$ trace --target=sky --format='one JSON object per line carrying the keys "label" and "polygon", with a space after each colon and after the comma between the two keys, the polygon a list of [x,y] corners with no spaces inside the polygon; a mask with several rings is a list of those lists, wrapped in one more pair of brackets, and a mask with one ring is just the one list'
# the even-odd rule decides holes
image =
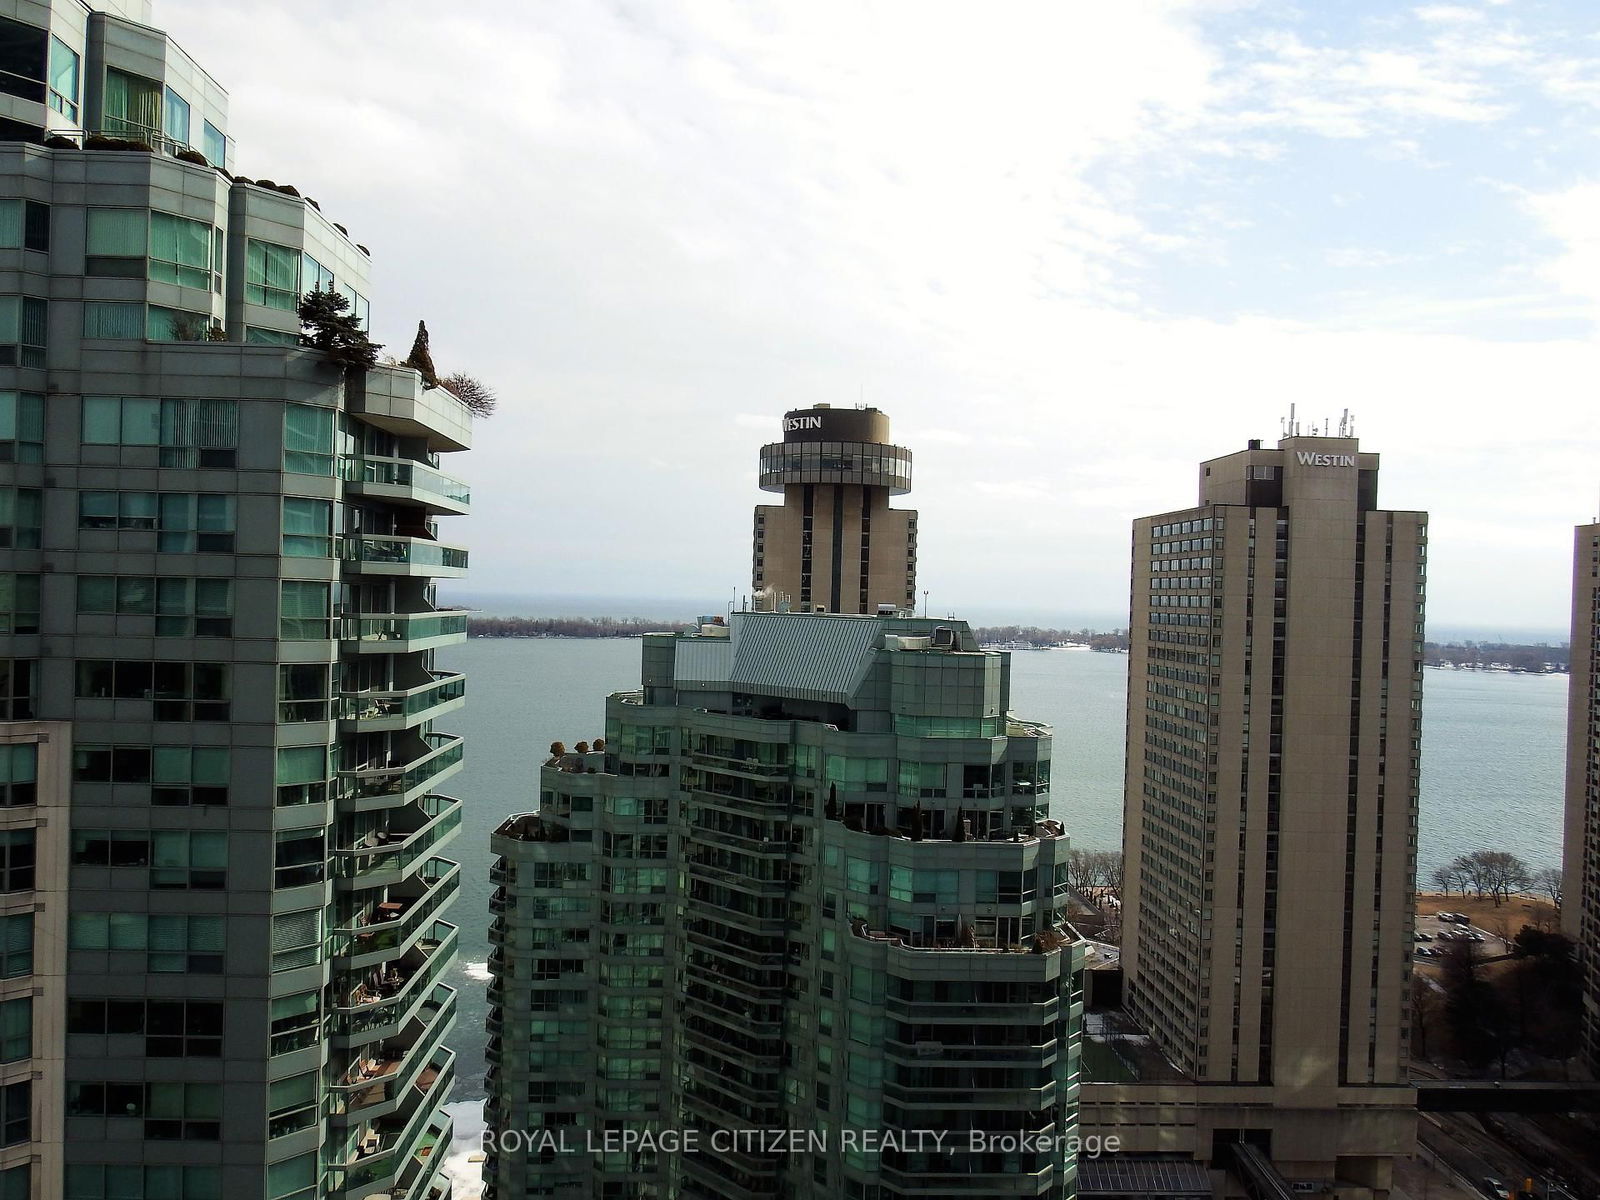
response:
{"label": "sky", "polygon": [[423,318],[441,374],[463,369],[495,386],[501,410],[477,427],[475,449],[445,464],[474,485],[474,511],[441,535],[471,548],[475,594],[728,598],[748,589],[757,455],[787,409],[822,403],[881,407],[914,455],[920,582],[935,610],[1112,626],[1127,621],[1129,521],[1194,503],[1198,462],[1277,436],[1292,402],[1303,423],[1353,412],[1362,448],[1382,454],[1380,504],[1430,512],[1429,628],[1562,637],[1568,622],[1573,527],[1600,507],[1600,353],[1600,13],[1582,0],[1421,4],[1252,0],[709,2],[281,0],[269,6],[157,0],[154,19],[228,88],[238,173],[293,183],[374,252],[373,333],[402,358]]}

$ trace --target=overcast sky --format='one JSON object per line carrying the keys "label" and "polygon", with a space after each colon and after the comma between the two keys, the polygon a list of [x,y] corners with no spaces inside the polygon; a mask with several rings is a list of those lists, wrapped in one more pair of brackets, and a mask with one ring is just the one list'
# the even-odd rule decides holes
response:
{"label": "overcast sky", "polygon": [[1291,401],[1305,420],[1354,411],[1363,448],[1383,454],[1382,504],[1431,511],[1429,624],[1560,631],[1568,622],[1572,528],[1600,505],[1600,354],[1600,13],[1586,1],[1446,4],[1237,2],[851,3],[486,2],[157,0],[156,19],[229,89],[239,172],[295,184],[375,254],[375,334],[403,357],[419,316],[428,321],[440,370],[465,369],[495,384],[503,407],[451,466],[474,484],[474,513],[446,535],[473,548],[473,591],[725,598],[747,588],[756,456],[785,409],[817,403],[878,405],[915,455],[921,579],[935,608],[1080,617],[1126,613],[1129,519],[1193,503],[1198,461],[1277,435]]}

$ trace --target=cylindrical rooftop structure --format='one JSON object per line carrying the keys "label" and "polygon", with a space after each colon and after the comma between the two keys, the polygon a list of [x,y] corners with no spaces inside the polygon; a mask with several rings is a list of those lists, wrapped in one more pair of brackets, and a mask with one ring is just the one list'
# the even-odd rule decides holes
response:
{"label": "cylindrical rooftop structure", "polygon": [[784,441],[763,446],[760,457],[760,488],[781,493],[788,484],[843,484],[887,489],[889,495],[905,495],[911,488],[912,453],[907,449],[890,443],[889,417],[875,408],[836,409],[824,404],[789,412],[783,418]]}

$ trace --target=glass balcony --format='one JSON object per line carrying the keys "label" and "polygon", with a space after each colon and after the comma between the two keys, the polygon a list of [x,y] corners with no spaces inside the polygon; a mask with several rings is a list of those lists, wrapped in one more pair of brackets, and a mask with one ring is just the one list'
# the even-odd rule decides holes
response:
{"label": "glass balcony", "polygon": [[350,881],[357,887],[374,887],[394,883],[418,861],[440,847],[459,830],[463,815],[459,799],[440,795],[426,795],[416,802],[387,812],[388,821],[385,830],[368,833],[354,846],[337,848],[334,853],[334,875],[337,880]]}
{"label": "glass balcony", "polygon": [[468,449],[471,444],[472,415],[461,402],[443,388],[427,388],[415,368],[380,365],[353,376],[348,386],[347,399],[349,411],[363,421],[403,437],[426,439],[429,450],[448,452]]}
{"label": "glass balcony", "polygon": [[411,949],[421,932],[431,929],[434,916],[454,899],[460,883],[460,865],[450,860],[436,858],[428,861],[415,875],[388,889],[386,900],[372,899],[350,923],[335,930],[330,940],[330,955],[350,961],[338,964],[341,970],[358,970],[400,957],[399,951]]}
{"label": "glass balcony", "polygon": [[462,673],[433,672],[431,682],[403,690],[378,690],[341,693],[339,719],[356,725],[359,732],[374,732],[407,728],[435,718],[462,706],[466,679]]}
{"label": "glass balcony", "polygon": [[468,551],[429,539],[403,536],[366,535],[347,537],[344,542],[346,561],[362,574],[440,577],[463,577],[468,566]]}
{"label": "glass balcony", "polygon": [[449,1200],[452,1184],[448,1177],[440,1178],[441,1166],[453,1141],[453,1119],[446,1114],[440,1113],[429,1120],[423,1135],[410,1155],[404,1161],[399,1178],[389,1193],[393,1200]]}
{"label": "glass balcony", "polygon": [[466,483],[423,463],[404,458],[358,455],[341,459],[341,473],[351,494],[398,501],[410,501],[439,512],[466,513],[470,506],[470,488]]}
{"label": "glass balcony", "polygon": [[456,990],[438,983],[416,1015],[398,1036],[360,1051],[356,1059],[329,1090],[329,1115],[342,1116],[360,1113],[364,1119],[373,1120],[408,1106],[405,1101],[415,1099],[411,1089],[419,1086],[425,1093],[436,1084],[439,1070],[431,1061],[454,1024],[457,1005]]}
{"label": "glass balcony", "polygon": [[436,1166],[433,1149],[442,1145],[438,1155],[443,1156],[449,1146],[450,1118],[438,1110],[431,1097],[447,1095],[454,1074],[453,1053],[447,1052],[439,1058],[438,1076],[421,1095],[428,1098],[394,1117],[375,1122],[364,1129],[348,1161],[331,1166],[332,1194],[347,1200],[364,1200],[372,1194],[389,1198],[410,1196],[413,1183],[395,1187],[396,1176],[412,1176],[412,1167]]}
{"label": "glass balcony", "polygon": [[359,804],[364,800],[388,800],[400,803],[421,797],[459,769],[463,759],[464,739],[455,735],[429,733],[423,739],[429,747],[410,761],[393,766],[340,772],[345,798],[356,801],[356,810],[380,806]]}
{"label": "glass balcony", "polygon": [[344,617],[341,635],[344,641],[356,643],[355,648],[359,653],[409,653],[465,642],[467,629],[467,611],[463,609],[400,614],[368,614]]}
{"label": "glass balcony", "polygon": [[455,960],[459,936],[457,927],[443,921],[435,921],[431,929],[402,955],[370,971],[351,974],[335,982],[336,994],[328,1028],[331,1037],[358,1038],[397,1028],[413,1015],[411,1010],[452,965]]}

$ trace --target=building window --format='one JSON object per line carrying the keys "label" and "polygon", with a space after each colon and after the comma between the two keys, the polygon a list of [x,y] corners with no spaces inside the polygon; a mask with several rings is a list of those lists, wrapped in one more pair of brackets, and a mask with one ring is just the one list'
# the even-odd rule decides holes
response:
{"label": "building window", "polygon": [[[117,208],[90,208],[87,213],[85,275],[142,278],[208,291],[215,290],[220,282],[221,260],[217,232],[211,224],[157,211]],[[141,336],[137,333],[103,333],[95,336]],[[205,315],[200,337],[210,322],[209,315]],[[168,338],[162,340],[199,340],[195,338]],[[131,324],[124,316],[123,325]]]}
{"label": "building window", "polygon": [[[20,1061],[32,1056],[32,996],[25,996],[0,1003],[0,1062],[9,1063]],[[0,1188],[0,1200],[4,1200],[4,1191]]]}
{"label": "building window", "polygon": [[325,582],[301,581],[285,581],[281,584],[280,599],[280,638],[287,640],[328,640],[332,637],[330,617],[331,585]]}
{"label": "building window", "polygon": [[202,122],[202,152],[213,167],[226,168],[226,136],[206,119]]}
{"label": "building window", "polygon": [[35,805],[37,798],[37,746],[32,743],[18,743],[0,746],[0,807],[18,807]]}
{"label": "building window", "polygon": [[284,410],[283,470],[287,472],[325,476],[334,475],[335,412],[331,409],[289,403]]}
{"label": "building window", "polygon": [[338,289],[350,302],[349,314],[356,319],[361,329],[368,330],[370,326],[370,302],[364,297],[347,286],[342,286]]}
{"label": "building window", "polygon": [[162,494],[160,498],[160,522],[157,549],[162,551],[231,553],[234,547],[235,511],[234,497],[229,494]]}
{"label": "building window", "polygon": [[49,206],[38,202],[15,199],[0,200],[0,248],[49,251]]}
{"label": "building window", "polygon": [[159,399],[142,397],[84,396],[82,401],[81,438],[86,445],[160,446],[160,467],[227,469],[237,466],[238,402],[231,399]]}
{"label": "building window", "polygon": [[0,635],[9,634],[37,633],[39,629],[39,575],[0,573]]}
{"label": "building window", "polygon": [[90,208],[86,214],[85,275],[139,278],[146,276],[147,267],[149,211],[145,209],[117,208]]}
{"label": "building window", "polygon": [[314,908],[298,912],[274,915],[272,926],[272,971],[277,972],[315,964],[320,961],[322,937],[322,908]]}
{"label": "building window", "polygon": [[[122,1200],[127,1197],[160,1198],[164,1200],[222,1200],[221,1168],[213,1165],[195,1166],[162,1165],[158,1166],[75,1164],[66,1167],[65,1200]],[[9,1196],[0,1188],[0,1200],[10,1200]]]}
{"label": "building window", "polygon": [[31,1082],[26,1080],[0,1088],[0,1145],[10,1146],[29,1141],[31,1137]]}
{"label": "building window", "polygon": [[245,343],[250,344],[289,346],[301,346],[300,335],[293,333],[247,325],[245,333]]}
{"label": "building window", "polygon": [[213,247],[213,227],[209,224],[154,210],[150,215],[149,278],[155,280],[208,291],[214,288],[212,251]]}
{"label": "building window", "polygon": [[45,29],[13,20],[0,18],[0,92],[42,104],[46,99],[46,50],[47,34]]}
{"label": "building window", "polygon": [[144,1118],[144,1138],[154,1140],[216,1141],[220,1139],[221,1084],[215,1083],[154,1082],[149,1083],[78,1083],[67,1085],[67,1116],[126,1117]]}
{"label": "building window", "polygon": [[316,1153],[312,1151],[287,1160],[270,1164],[267,1168],[266,1185],[266,1200],[310,1200],[321,1193]]}
{"label": "building window", "polygon": [[153,719],[157,721],[228,721],[230,712],[230,663],[204,663],[80,660],[77,664],[77,695],[82,698],[153,700]]}
{"label": "building window", "polygon": [[150,803],[160,806],[226,806],[231,772],[230,751],[227,747],[79,745],[74,748],[73,780],[78,783],[150,784]]}
{"label": "building window", "polygon": [[106,132],[128,136],[154,144],[159,141],[162,130],[162,85],[155,81],[113,68],[107,68],[103,107]]}
{"label": "building window", "polygon": [[313,1071],[269,1083],[268,1137],[273,1138],[281,1137],[316,1124],[319,1118],[319,1090],[317,1072]]}
{"label": "building window", "polygon": [[147,309],[146,340],[158,342],[195,342],[209,340],[214,324],[211,314],[152,305]]}
{"label": "building window", "polygon": [[318,883],[324,879],[327,854],[327,834],[322,828],[311,830],[280,831],[276,833],[274,887],[278,889],[297,887]]}
{"label": "building window", "polygon": [[325,803],[329,795],[329,783],[335,773],[333,747],[324,745],[279,748],[277,752],[276,770],[277,806],[290,806],[308,803]]}
{"label": "building window", "polygon": [[26,549],[39,547],[42,522],[42,494],[36,489],[0,487],[0,548]]}
{"label": "building window", "polygon": [[190,105],[168,86],[164,90],[165,106],[163,116],[163,131],[171,144],[171,148],[186,148],[190,144],[191,112]]}
{"label": "building window", "polygon": [[147,1000],[68,1000],[67,1033],[91,1036],[143,1036],[146,1040],[144,1055],[154,1058],[193,1057],[221,1058],[222,1054],[223,1006],[221,1001]]}
{"label": "building window", "polygon": [[42,395],[12,391],[0,391],[0,462],[39,463],[43,457],[44,423],[44,399]]}
{"label": "building window", "polygon": [[80,576],[77,585],[77,609],[80,614],[156,615],[155,636],[229,637],[232,633],[232,581],[225,579],[198,579],[92,576]]}
{"label": "building window", "polygon": [[80,80],[80,56],[58,38],[51,36],[49,51],[49,105],[53,110],[62,114],[75,124],[78,120],[79,109],[78,104]]}
{"label": "building window", "polygon": [[32,719],[34,715],[33,683],[35,676],[35,664],[33,660],[0,658],[0,719],[11,720],[23,720]]}
{"label": "building window", "polygon": [[284,497],[282,504],[282,523],[281,554],[286,557],[305,557],[328,558],[333,556],[334,540],[332,535],[333,505],[331,501],[297,497]]}
{"label": "building window", "polygon": [[12,295],[0,297],[0,366],[15,366],[42,369],[46,364],[47,301],[39,298]]}
{"label": "building window", "polygon": [[151,833],[152,861],[149,887],[200,890],[217,890],[225,888],[228,851],[227,834],[219,832],[178,830],[158,830]]}
{"label": "building window", "polygon": [[280,664],[279,671],[279,721],[283,723],[314,722],[330,720],[331,668],[326,664]]}
{"label": "building window", "polygon": [[292,312],[298,308],[298,278],[299,252],[293,248],[254,239],[247,239],[245,299],[251,303]]}
{"label": "building window", "polygon": [[334,288],[334,278],[333,273],[308,254],[301,253],[301,290],[303,295],[314,291],[331,292]]}
{"label": "building window", "polygon": [[145,320],[144,305],[137,303],[94,301],[85,301],[83,305],[83,338],[88,339],[110,340],[115,339],[140,339],[144,337]]}
{"label": "building window", "polygon": [[221,974],[226,920],[220,916],[154,915],[98,912],[73,914],[69,921],[69,949],[79,951],[138,951],[146,953],[146,970],[157,973]]}
{"label": "building window", "polygon": [[36,834],[33,828],[0,830],[0,892],[9,893],[32,890],[35,885],[36,845]]}
{"label": "building window", "polygon": [[270,1015],[270,1055],[276,1056],[296,1051],[318,1043],[321,1039],[321,1017],[318,992],[311,991],[294,995],[274,998],[271,1002]]}
{"label": "building window", "polygon": [[33,970],[33,915],[30,911],[18,914],[0,917],[0,978],[10,979],[30,975]]}

